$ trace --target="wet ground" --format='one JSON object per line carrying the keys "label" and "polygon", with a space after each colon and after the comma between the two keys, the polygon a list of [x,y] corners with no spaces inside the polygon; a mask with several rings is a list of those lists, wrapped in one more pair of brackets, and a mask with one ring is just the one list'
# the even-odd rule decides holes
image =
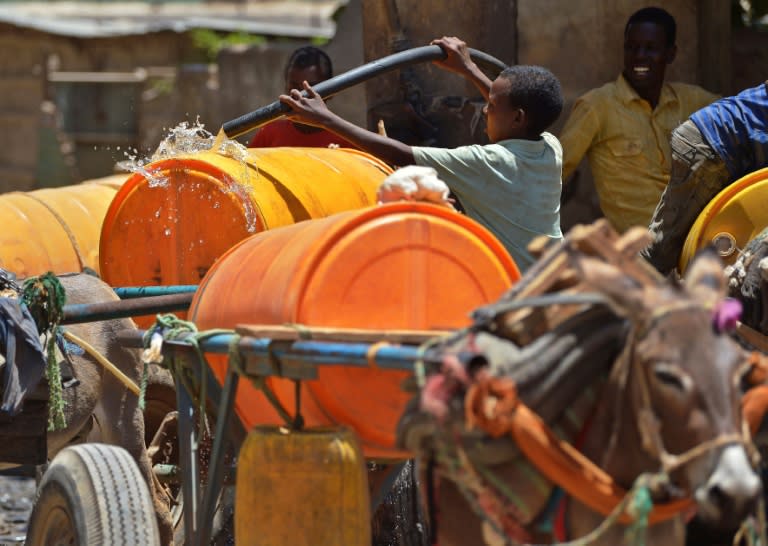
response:
{"label": "wet ground", "polygon": [[34,478],[0,476],[0,546],[20,545],[24,543],[28,521],[34,500],[35,488],[35,482]]}

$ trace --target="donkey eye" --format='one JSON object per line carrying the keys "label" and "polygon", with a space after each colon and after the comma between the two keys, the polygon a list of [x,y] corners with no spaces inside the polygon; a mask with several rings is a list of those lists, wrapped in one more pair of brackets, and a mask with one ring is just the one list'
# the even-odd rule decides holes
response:
{"label": "donkey eye", "polygon": [[669,386],[684,392],[688,392],[691,387],[691,381],[688,375],[672,366],[661,364],[654,367],[654,375],[658,381],[665,385]]}

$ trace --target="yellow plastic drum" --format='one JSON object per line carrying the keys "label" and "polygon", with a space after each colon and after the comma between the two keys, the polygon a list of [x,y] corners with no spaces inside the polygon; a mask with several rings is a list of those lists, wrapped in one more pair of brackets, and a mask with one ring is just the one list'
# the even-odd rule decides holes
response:
{"label": "yellow plastic drum", "polygon": [[118,192],[104,219],[100,244],[100,265],[103,278],[113,286],[136,286],[166,284],[197,284],[217,258],[242,239],[269,229],[374,204],[377,187],[392,171],[385,163],[365,153],[347,149],[301,148],[259,148],[248,150],[247,158],[241,160],[208,151],[156,161],[146,166],[145,174],[135,173]]}
{"label": "yellow plastic drum", "polygon": [[768,167],[749,174],[733,183],[720,192],[704,209],[693,225],[687,237],[680,256],[679,269],[684,272],[688,264],[698,250],[713,243],[726,264],[734,263],[741,249],[768,225]]}
{"label": "yellow plastic drum", "polygon": [[48,271],[59,273],[80,272],[86,267],[99,271],[99,238],[103,220],[112,200],[129,175],[123,174],[85,181],[81,184],[23,192],[13,192],[0,195],[0,218],[2,222],[0,233],[0,267],[14,273],[21,278],[43,274]]}

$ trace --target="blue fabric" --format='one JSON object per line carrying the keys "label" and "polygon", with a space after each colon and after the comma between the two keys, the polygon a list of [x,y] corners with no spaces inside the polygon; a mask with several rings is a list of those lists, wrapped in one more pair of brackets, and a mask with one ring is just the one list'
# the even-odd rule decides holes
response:
{"label": "blue fabric", "polygon": [[27,308],[16,299],[0,297],[0,350],[3,354],[6,362],[3,371],[4,389],[0,411],[0,416],[8,417],[18,413],[25,394],[36,387],[43,375],[46,366],[46,362],[36,326],[34,320]]}
{"label": "blue fabric", "polygon": [[766,82],[756,87],[744,90],[737,95],[723,98],[694,113],[690,118],[701,132],[705,140],[723,160],[729,172],[734,179],[740,178],[748,173],[768,165],[768,90]]}

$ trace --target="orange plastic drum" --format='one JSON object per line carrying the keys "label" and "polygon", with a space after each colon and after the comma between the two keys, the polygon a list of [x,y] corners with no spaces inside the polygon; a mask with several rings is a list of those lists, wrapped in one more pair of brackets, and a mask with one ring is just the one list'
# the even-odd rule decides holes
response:
{"label": "orange plastic drum", "polygon": [[108,208],[120,185],[127,179],[128,175],[122,174],[88,181],[75,185],[24,192],[13,192],[0,195],[0,214],[3,224],[0,234],[0,267],[11,271],[21,278],[43,274],[48,271],[59,273],[80,272],[86,267],[99,271],[99,239],[102,223]]}
{"label": "orange plastic drum", "polygon": [[680,257],[679,268],[682,273],[697,251],[710,244],[714,243],[725,263],[731,264],[735,262],[740,250],[753,238],[761,232],[768,224],[768,167],[749,174],[726,187],[707,205],[694,223],[687,237]]}
{"label": "orange plastic drum", "polygon": [[[450,329],[467,326],[469,313],[478,306],[494,301],[519,278],[519,270],[502,245],[483,227],[467,217],[438,206],[420,203],[394,203],[295,224],[249,237],[224,255],[211,269],[198,288],[190,309],[190,317],[201,329],[232,328],[239,324],[274,324],[293,323],[315,326],[381,329]],[[359,435],[366,456],[390,458],[406,455],[395,450],[395,426],[409,395],[400,388],[408,373],[346,366],[322,366],[317,380],[308,381],[302,391],[301,410],[307,426],[348,425]],[[282,423],[264,396],[247,382],[241,382],[235,408],[246,426]],[[294,408],[294,385],[290,380],[270,379],[270,384],[285,407]],[[226,370],[225,358],[211,356],[209,362],[221,380]]]}
{"label": "orange plastic drum", "polygon": [[247,160],[243,161],[209,151],[157,161],[146,166],[146,176],[136,172],[119,191],[107,214],[101,234],[101,271],[104,279],[113,286],[197,284],[217,258],[242,239],[268,229],[373,204],[377,187],[392,170],[369,154],[340,149],[302,148],[263,148],[248,150]]}

